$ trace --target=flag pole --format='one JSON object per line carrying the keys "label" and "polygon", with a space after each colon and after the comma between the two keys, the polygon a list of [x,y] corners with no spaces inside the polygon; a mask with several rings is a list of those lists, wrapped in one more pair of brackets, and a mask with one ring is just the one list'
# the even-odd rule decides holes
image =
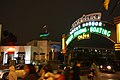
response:
{"label": "flag pole", "polygon": [[46,33],[48,32],[47,29],[47,25],[44,25],[43,28],[44,28]]}
{"label": "flag pole", "polygon": [[120,2],[120,0],[118,0],[115,5],[112,9],[110,13],[111,14],[112,14],[116,7]]}

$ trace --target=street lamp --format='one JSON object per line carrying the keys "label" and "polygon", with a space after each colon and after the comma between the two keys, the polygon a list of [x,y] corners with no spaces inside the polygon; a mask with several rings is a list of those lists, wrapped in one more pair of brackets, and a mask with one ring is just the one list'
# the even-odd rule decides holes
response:
{"label": "street lamp", "polygon": [[52,53],[52,60],[54,60],[54,49],[53,48],[51,49]]}

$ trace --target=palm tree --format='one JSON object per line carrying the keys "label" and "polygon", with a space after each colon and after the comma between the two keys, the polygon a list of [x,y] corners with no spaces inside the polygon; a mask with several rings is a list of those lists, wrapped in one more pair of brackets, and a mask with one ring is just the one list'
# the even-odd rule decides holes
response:
{"label": "palm tree", "polygon": [[6,30],[7,31],[3,31],[2,36],[2,38],[1,45],[5,46],[9,46],[16,45],[17,39],[17,38],[14,34],[9,32]]}

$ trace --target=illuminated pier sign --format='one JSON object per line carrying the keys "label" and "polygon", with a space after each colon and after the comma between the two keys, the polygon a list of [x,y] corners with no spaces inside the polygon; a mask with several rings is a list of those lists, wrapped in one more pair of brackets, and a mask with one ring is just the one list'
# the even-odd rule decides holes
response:
{"label": "illuminated pier sign", "polygon": [[92,21],[88,22],[87,22],[77,26],[74,28],[73,27],[70,31],[70,35],[71,34],[77,31],[78,29],[83,28],[89,26],[87,27],[92,26],[102,26],[102,22],[94,21],[90,22]]}
{"label": "illuminated pier sign", "polygon": [[100,21],[101,19],[101,13],[91,13],[93,14],[84,15],[80,18],[78,19],[72,24],[71,29],[81,24],[82,23],[89,21]]}
{"label": "illuminated pier sign", "polygon": [[[66,41],[66,45],[68,45],[71,41],[77,37],[80,39],[78,40],[85,39],[89,39],[90,37],[90,33],[98,34],[106,37],[110,37],[111,35],[111,31],[106,29],[105,26],[102,25],[102,22],[93,22],[95,23],[91,22],[87,22],[90,23],[94,23],[92,24],[91,25],[91,26],[88,24],[83,27],[84,26],[80,27],[79,27],[75,29],[71,32],[70,31],[70,35],[67,37]],[[85,24],[86,24],[86,23],[85,22]],[[82,25],[83,25],[83,24],[82,23]],[[79,26],[80,26],[80,25],[79,24]]]}
{"label": "illuminated pier sign", "polygon": [[[97,39],[97,36],[95,36],[93,35],[97,35],[99,36],[98,37],[104,37],[105,38],[114,43],[117,41],[116,38],[116,28],[114,24],[112,23],[110,23],[106,21],[101,21],[101,13],[91,13],[93,14],[84,15],[80,18],[75,21],[71,26],[71,28],[69,32],[65,37],[65,44],[64,44],[67,49],[67,46],[73,41],[79,41],[84,39],[88,39],[92,38],[91,40],[95,38],[93,37],[96,37]],[[76,39],[78,40],[75,40]]]}
{"label": "illuminated pier sign", "polygon": [[76,38],[79,40],[85,39],[89,39],[93,36],[90,34],[95,34],[100,35],[107,38],[108,39],[115,43],[116,41],[115,37],[116,37],[115,33],[116,35],[115,30],[116,30],[114,25],[110,23],[105,21],[101,21],[101,13],[91,13],[93,14],[84,15],[80,18],[75,21],[72,25],[69,33],[66,37],[65,44],[66,42],[66,46],[70,44],[70,42]]}

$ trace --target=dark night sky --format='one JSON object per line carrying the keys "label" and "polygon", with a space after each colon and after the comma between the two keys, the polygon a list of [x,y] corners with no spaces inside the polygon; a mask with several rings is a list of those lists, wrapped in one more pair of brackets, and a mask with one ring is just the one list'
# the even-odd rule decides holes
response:
{"label": "dark night sky", "polygon": [[[81,17],[82,17],[83,14],[86,14],[99,11],[100,5],[102,4],[103,0],[0,0],[0,22],[3,26],[2,28],[3,30],[7,30],[10,32],[11,32],[17,36],[18,40],[18,44],[23,44],[30,41],[31,40],[36,40],[40,39],[39,36],[39,34],[45,31],[43,28],[43,27],[46,23],[48,31],[51,34],[50,39],[56,41],[61,41],[61,37],[63,33],[68,33],[71,25],[75,20]],[[104,16],[103,17],[104,20],[112,20],[114,16],[120,15],[120,8],[117,6],[115,10],[111,16],[109,13],[109,11],[107,11],[104,9],[101,10]]]}

